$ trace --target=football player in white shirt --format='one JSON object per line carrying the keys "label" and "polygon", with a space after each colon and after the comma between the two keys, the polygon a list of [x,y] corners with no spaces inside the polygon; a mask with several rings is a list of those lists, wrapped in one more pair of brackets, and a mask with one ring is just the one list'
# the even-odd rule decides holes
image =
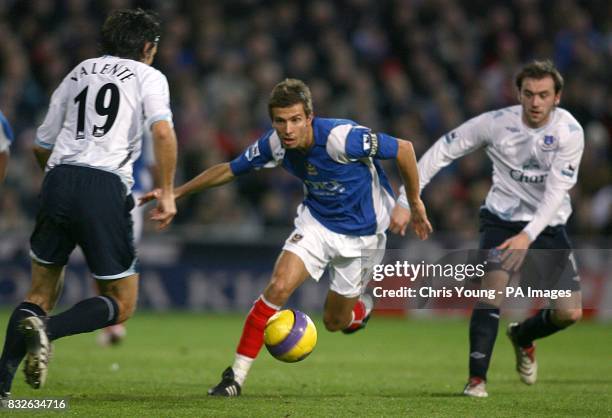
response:
{"label": "football player in white shirt", "polygon": [[[52,96],[48,112],[37,132],[35,155],[46,172],[40,196],[40,207],[31,240],[32,284],[25,300],[14,311],[9,321],[0,364],[0,390],[3,398],[8,397],[14,374],[21,360],[26,357],[24,371],[27,383],[35,389],[45,384],[50,351],[50,341],[66,336],[88,332],[127,320],[135,310],[138,288],[138,268],[133,239],[131,210],[135,203],[130,193],[133,182],[131,165],[140,155],[142,128],[145,122],[152,130],[157,165],[159,169],[161,194],[153,218],[162,229],[170,223],[176,212],[173,194],[173,184],[176,161],[176,141],[169,104],[169,91],[166,76],[150,66],[156,53],[160,32],[160,24],[154,13],[138,10],[118,10],[110,14],[102,27],[101,40],[102,56],[84,61],[66,76]],[[61,292],[64,268],[70,254],[77,244],[82,249],[89,268],[100,286],[101,295],[81,301],[63,313],[48,317]]]}
{"label": "football player in white shirt", "polygon": [[[460,157],[483,146],[493,164],[493,183],[480,213],[480,248],[487,251],[487,275],[481,286],[489,288],[503,289],[514,271],[520,270],[524,279],[537,280],[539,285],[549,289],[557,287],[571,291],[571,297],[552,300],[550,308],[544,309],[521,323],[511,323],[506,332],[514,347],[517,361],[516,368],[522,381],[530,385],[536,383],[537,373],[534,340],[550,335],[565,328],[579,320],[582,314],[580,285],[565,225],[572,211],[569,192],[576,182],[584,144],[583,129],[570,113],[558,107],[563,86],[563,79],[551,61],[533,61],[524,67],[516,77],[519,105],[485,113],[470,120],[438,140],[422,157],[418,163],[421,191],[438,171]],[[465,396],[488,397],[485,386],[487,373],[499,325],[499,307],[503,298],[499,297],[495,300],[480,300],[473,311],[470,326],[469,380],[464,390]],[[401,195],[392,216],[390,228],[393,232],[403,233],[410,215]]]}
{"label": "football player in white shirt", "polygon": [[8,166],[9,156],[9,149],[11,144],[13,140],[13,134],[10,125],[2,112],[0,110],[0,185],[4,180]]}

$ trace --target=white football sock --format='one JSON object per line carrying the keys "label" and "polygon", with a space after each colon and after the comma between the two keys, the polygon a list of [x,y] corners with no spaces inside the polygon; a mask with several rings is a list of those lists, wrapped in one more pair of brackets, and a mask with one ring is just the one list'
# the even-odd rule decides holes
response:
{"label": "white football sock", "polygon": [[242,387],[253,362],[255,360],[240,354],[236,353],[234,362],[232,368],[234,373],[234,377],[237,383]]}

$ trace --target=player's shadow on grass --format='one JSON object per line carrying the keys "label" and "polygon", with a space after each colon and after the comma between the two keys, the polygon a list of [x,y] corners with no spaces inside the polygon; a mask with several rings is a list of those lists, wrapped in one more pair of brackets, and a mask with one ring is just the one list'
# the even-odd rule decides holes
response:
{"label": "player's shadow on grass", "polygon": [[460,392],[435,392],[433,393],[421,393],[420,392],[419,397],[423,397],[442,398],[467,398]]}

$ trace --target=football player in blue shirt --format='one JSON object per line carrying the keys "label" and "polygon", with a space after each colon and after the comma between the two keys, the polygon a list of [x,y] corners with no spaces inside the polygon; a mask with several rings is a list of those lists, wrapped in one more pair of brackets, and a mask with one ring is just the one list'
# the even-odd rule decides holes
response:
{"label": "football player in blue shirt", "polygon": [[[318,281],[327,267],[330,272],[330,287],[324,307],[324,325],[330,331],[355,332],[365,326],[373,306],[372,300],[363,294],[368,281],[367,267],[382,261],[391,212],[394,206],[393,192],[378,160],[395,159],[407,191],[408,203],[412,211],[411,225],[419,239],[426,239],[431,230],[424,206],[419,197],[419,183],[415,154],[410,142],[372,131],[349,120],[314,117],[310,90],[301,80],[287,79],[273,87],[268,106],[273,127],[232,162],[215,165],[175,190],[175,198],[230,182],[237,177],[257,169],[280,166],[302,180],[306,197],[298,209],[294,230],[287,240],[273,270],[271,280],[247,316],[233,365],[224,371],[220,383],[208,391],[209,395],[224,396],[238,396],[251,366],[263,344],[263,333],[267,320],[284,305],[294,291],[309,277]],[[141,198],[141,204],[160,195],[157,189]],[[366,250],[377,255],[365,257]]]}

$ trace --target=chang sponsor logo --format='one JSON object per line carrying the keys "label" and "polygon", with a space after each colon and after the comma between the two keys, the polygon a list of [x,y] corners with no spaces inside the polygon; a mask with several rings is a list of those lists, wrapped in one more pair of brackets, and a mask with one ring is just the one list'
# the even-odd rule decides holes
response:
{"label": "chang sponsor logo", "polygon": [[547,178],[548,174],[527,174],[521,170],[510,170],[510,177],[514,180],[518,182],[524,183],[535,184],[543,183]]}

